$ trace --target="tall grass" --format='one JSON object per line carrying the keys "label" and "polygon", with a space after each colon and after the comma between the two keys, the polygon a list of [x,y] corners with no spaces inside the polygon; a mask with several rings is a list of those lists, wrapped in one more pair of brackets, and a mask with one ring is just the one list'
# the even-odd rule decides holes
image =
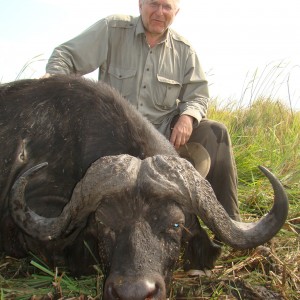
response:
{"label": "tall grass", "polygon": [[299,198],[300,166],[300,112],[293,112],[286,106],[280,102],[260,98],[249,107],[230,111],[213,106],[210,111],[210,117],[221,121],[227,125],[231,135],[238,172],[240,193],[243,194],[246,187],[257,187],[260,180],[265,180],[256,166],[262,165],[268,168],[282,180],[290,196],[291,202]]}

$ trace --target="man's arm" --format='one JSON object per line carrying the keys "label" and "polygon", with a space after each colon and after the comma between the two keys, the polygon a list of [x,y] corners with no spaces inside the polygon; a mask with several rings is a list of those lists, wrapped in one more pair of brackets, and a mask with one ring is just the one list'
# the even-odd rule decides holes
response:
{"label": "man's arm", "polygon": [[76,37],[66,42],[55,48],[46,65],[46,74],[74,74],[83,75],[91,72],[95,70],[106,60],[108,48],[108,28],[106,19],[102,19],[93,25]]}
{"label": "man's arm", "polygon": [[208,84],[204,73],[198,59],[196,53],[192,51],[187,61],[185,75],[183,84],[179,98],[180,102],[178,104],[180,115],[171,133],[170,141],[176,148],[187,143],[192,133],[194,127],[198,126],[202,118],[206,116],[208,105],[209,94],[208,89]]}

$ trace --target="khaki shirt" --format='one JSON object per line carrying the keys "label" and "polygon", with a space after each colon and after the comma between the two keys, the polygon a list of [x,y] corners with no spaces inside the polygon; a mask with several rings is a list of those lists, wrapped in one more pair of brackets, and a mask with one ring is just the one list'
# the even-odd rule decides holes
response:
{"label": "khaki shirt", "polygon": [[99,68],[99,79],[113,86],[153,124],[164,134],[169,137],[169,125],[174,116],[180,114],[187,114],[195,118],[194,126],[198,125],[202,118],[206,115],[209,96],[207,82],[196,53],[189,43],[172,29],[168,30],[165,39],[154,47],[150,48],[146,41],[144,28],[140,17],[113,15],[99,21],[75,38],[55,48],[46,67],[47,74],[73,74],[84,75]]}

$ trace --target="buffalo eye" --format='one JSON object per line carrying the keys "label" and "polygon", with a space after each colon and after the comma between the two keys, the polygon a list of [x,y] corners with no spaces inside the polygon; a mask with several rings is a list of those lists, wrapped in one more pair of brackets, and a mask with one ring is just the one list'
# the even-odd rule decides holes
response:
{"label": "buffalo eye", "polygon": [[183,228],[183,224],[179,222],[177,222],[175,223],[169,224],[171,225],[167,228],[167,232],[170,233],[176,233],[176,234],[182,231],[180,230]]}
{"label": "buffalo eye", "polygon": [[168,238],[173,241],[177,243],[180,241],[181,237],[182,230],[183,224],[178,222],[174,223],[173,223],[168,226],[165,232],[166,235],[167,233]]}
{"label": "buffalo eye", "polygon": [[180,228],[180,224],[178,223],[174,223],[176,224],[173,224],[174,229],[176,229]]}

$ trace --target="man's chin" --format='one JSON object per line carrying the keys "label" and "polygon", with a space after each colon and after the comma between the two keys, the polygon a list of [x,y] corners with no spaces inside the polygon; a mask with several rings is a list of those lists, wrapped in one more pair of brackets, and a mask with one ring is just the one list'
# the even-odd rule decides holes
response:
{"label": "man's chin", "polygon": [[165,33],[166,29],[165,27],[161,26],[153,26],[150,28],[151,30],[150,32],[155,35],[163,35]]}

